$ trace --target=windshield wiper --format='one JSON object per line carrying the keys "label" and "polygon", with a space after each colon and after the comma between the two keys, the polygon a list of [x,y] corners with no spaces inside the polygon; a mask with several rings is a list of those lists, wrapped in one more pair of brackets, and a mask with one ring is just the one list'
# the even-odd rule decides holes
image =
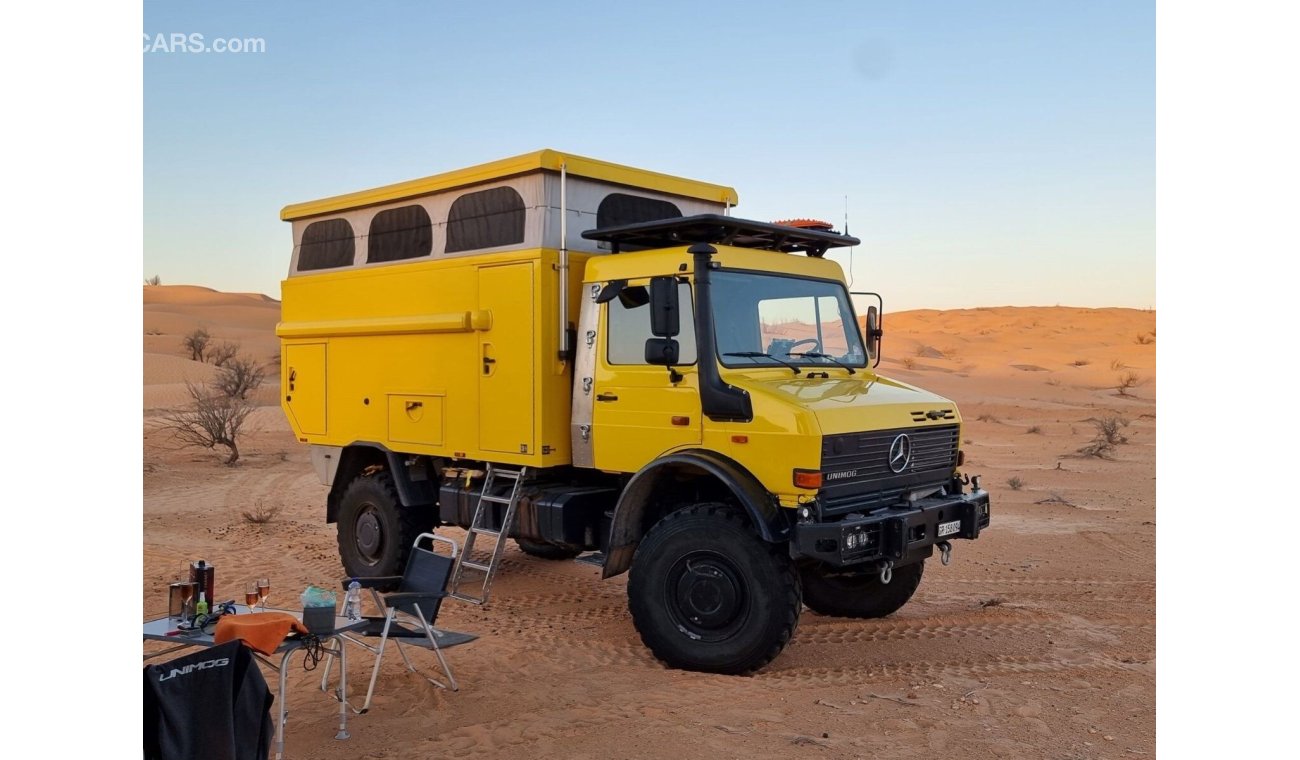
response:
{"label": "windshield wiper", "polygon": [[801,371],[799,367],[793,364],[766,353],[753,351],[746,352],[731,352],[723,353],[722,356],[749,358],[756,358],[761,357],[770,359],[791,369],[795,375],[799,375]]}
{"label": "windshield wiper", "polygon": [[786,355],[804,357],[825,359],[847,370],[850,375],[857,374],[854,368],[841,362],[827,354],[819,352],[793,352]]}

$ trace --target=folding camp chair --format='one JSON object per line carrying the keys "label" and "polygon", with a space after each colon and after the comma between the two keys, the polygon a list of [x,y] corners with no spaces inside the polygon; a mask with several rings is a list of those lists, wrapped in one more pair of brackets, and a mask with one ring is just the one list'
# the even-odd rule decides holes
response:
{"label": "folding camp chair", "polygon": [[[402,576],[356,577],[362,588],[369,589],[381,616],[366,616],[367,627],[345,637],[375,654],[375,662],[364,704],[359,708],[351,708],[358,713],[365,713],[370,706],[387,643],[392,639],[410,672],[418,673],[403,647],[403,643],[430,649],[434,652],[451,689],[457,692],[458,686],[441,649],[472,640],[477,636],[437,630],[433,627],[442,603],[458,549],[454,540],[424,532],[417,537]],[[451,556],[434,553],[432,542],[441,542],[450,546]],[[327,692],[330,667],[333,660],[332,656],[327,660],[320,687]],[[357,636],[380,639],[377,647],[360,640]],[[440,688],[449,688],[447,684],[426,675],[426,679]],[[379,588],[390,588],[396,584],[396,591],[381,593]],[[420,543],[426,539],[431,542],[429,549],[421,548]],[[345,589],[352,579],[342,581]]]}

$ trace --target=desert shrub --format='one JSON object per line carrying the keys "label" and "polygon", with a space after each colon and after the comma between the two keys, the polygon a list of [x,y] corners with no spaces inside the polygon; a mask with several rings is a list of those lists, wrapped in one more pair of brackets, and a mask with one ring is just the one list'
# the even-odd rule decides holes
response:
{"label": "desert shrub", "polygon": [[1138,334],[1136,337],[1135,342],[1140,345],[1149,345],[1155,341],[1155,336],[1153,332],[1148,334]]}
{"label": "desert shrub", "polygon": [[235,358],[239,351],[239,344],[230,342],[223,341],[223,342],[212,345],[207,349],[205,361],[219,367],[226,365],[230,361]]}
{"label": "desert shrub", "polygon": [[1128,368],[1120,359],[1116,359],[1111,361],[1110,366],[1111,370],[1116,371],[1122,370]]}
{"label": "desert shrub", "polygon": [[916,366],[916,362],[913,358],[909,357],[904,357],[901,361],[903,365],[906,369],[913,370]]}
{"label": "desert shrub", "polygon": [[1013,491],[1019,491],[1023,489],[1025,482],[1020,477],[1016,476],[1008,479],[1007,484]]}
{"label": "desert shrub", "polygon": [[216,382],[216,388],[229,398],[243,400],[247,398],[248,394],[256,390],[265,380],[266,372],[256,361],[246,356],[240,356],[226,361],[220,369]]}
{"label": "desert shrub", "polygon": [[1086,366],[1090,364],[1090,360],[1086,359],[1077,359],[1071,362],[1072,366],[1079,367]]}
{"label": "desert shrub", "polygon": [[1111,459],[1115,448],[1119,445],[1126,444],[1128,440],[1121,430],[1129,425],[1129,421],[1122,417],[1113,416],[1104,418],[1092,418],[1088,420],[1095,426],[1095,437],[1086,445],[1077,450],[1078,454],[1087,457],[1093,457],[1103,459]]}
{"label": "desert shrub", "polygon": [[1119,395],[1124,396],[1128,396],[1128,389],[1135,387],[1141,378],[1134,372],[1130,371],[1120,376],[1117,381],[1116,389]]}
{"label": "desert shrub", "polygon": [[1113,416],[1100,419],[1091,419],[1097,430],[1099,436],[1112,445],[1126,444],[1128,440],[1122,433],[1122,428],[1129,426],[1129,420],[1122,417]]}
{"label": "desert shrub", "polygon": [[161,280],[160,276],[155,274],[151,277],[145,279],[144,284],[151,286],[157,286],[161,284]]}
{"label": "desert shrub", "polygon": [[1027,434],[1042,434],[1043,432],[1040,426],[1034,425],[1027,428],[1025,432]]}
{"label": "desert shrub", "polygon": [[183,446],[194,446],[211,449],[218,445],[226,447],[230,452],[225,464],[232,465],[240,458],[237,443],[243,424],[253,409],[251,405],[239,398],[234,398],[213,390],[202,384],[194,384],[187,381],[186,386],[192,402],[184,408],[166,412],[163,416],[162,428],[169,431]]}
{"label": "desert shrub", "polygon": [[282,505],[267,505],[264,500],[259,498],[253,508],[249,510],[242,511],[242,516],[245,521],[251,524],[262,525],[270,522],[276,518],[282,509]]}
{"label": "desert shrub", "polygon": [[993,415],[985,413],[978,416],[976,420],[982,422],[995,423],[1000,424],[1001,421]]}
{"label": "desert shrub", "polygon": [[197,328],[182,339],[183,346],[190,354],[190,359],[201,362],[205,360],[206,352],[211,340],[210,334],[203,328]]}

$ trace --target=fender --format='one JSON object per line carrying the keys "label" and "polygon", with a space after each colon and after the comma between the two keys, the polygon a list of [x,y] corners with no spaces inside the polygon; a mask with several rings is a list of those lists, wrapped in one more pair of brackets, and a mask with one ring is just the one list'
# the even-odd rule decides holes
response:
{"label": "fender", "polygon": [[355,442],[342,449],[327,501],[327,523],[337,522],[339,496],[352,480],[368,466],[382,463],[392,476],[401,504],[407,507],[437,504],[438,496],[438,479],[423,464],[413,467],[407,465],[407,455],[392,451],[381,444],[372,442]]}
{"label": "fender", "polygon": [[651,497],[662,478],[669,477],[676,471],[698,472],[711,476],[728,489],[749,516],[763,540],[775,543],[790,540],[791,530],[787,516],[774,497],[743,467],[729,458],[709,450],[689,449],[658,458],[633,475],[620,496],[614,514],[602,577],[607,578],[623,573],[630,567],[634,552],[643,534],[642,521]]}

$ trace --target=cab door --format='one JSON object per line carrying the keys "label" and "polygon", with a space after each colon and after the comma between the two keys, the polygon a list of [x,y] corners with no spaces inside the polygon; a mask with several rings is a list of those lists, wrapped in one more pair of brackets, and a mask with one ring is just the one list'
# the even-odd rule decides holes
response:
{"label": "cab door", "polygon": [[[598,349],[592,391],[592,451],[595,468],[608,471],[635,472],[658,457],[674,449],[701,444],[702,421],[696,369],[696,350],[691,286],[680,282],[678,289],[681,312],[679,341],[680,364],[674,368],[683,378],[673,384],[668,368],[646,364],[644,354],[645,341],[651,337],[650,308],[645,297],[616,297],[601,307]],[[648,279],[628,281],[628,290],[648,287]]]}

